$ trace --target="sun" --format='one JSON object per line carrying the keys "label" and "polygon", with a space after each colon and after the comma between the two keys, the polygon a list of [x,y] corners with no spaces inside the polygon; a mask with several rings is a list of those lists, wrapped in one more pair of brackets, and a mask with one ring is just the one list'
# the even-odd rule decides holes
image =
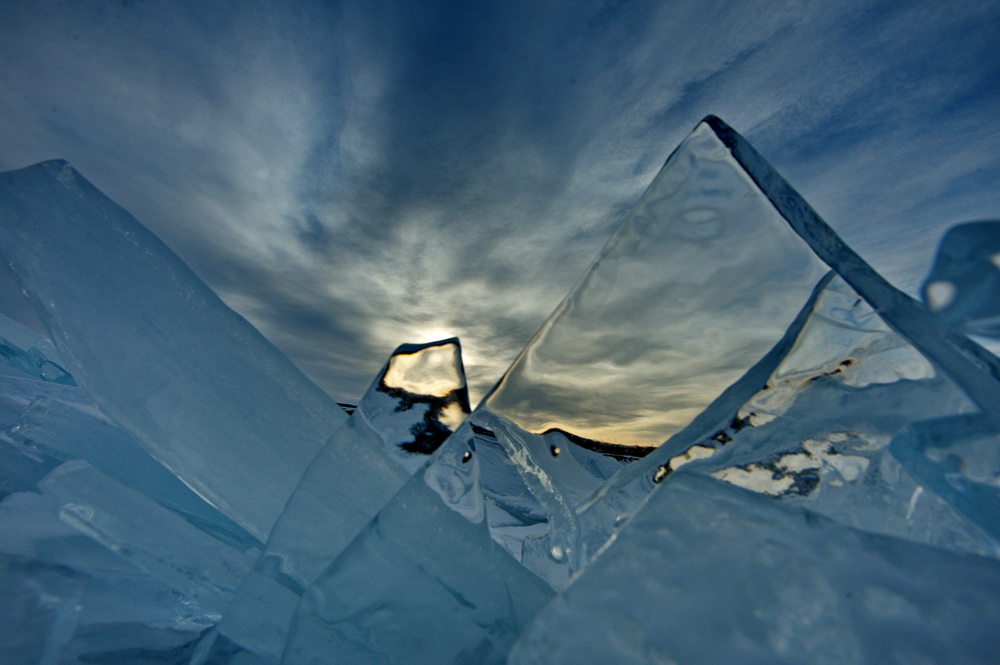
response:
{"label": "sun", "polygon": [[452,338],[457,336],[455,332],[441,327],[435,327],[431,328],[421,328],[416,330],[414,336],[415,343],[426,343],[440,341],[446,339]]}

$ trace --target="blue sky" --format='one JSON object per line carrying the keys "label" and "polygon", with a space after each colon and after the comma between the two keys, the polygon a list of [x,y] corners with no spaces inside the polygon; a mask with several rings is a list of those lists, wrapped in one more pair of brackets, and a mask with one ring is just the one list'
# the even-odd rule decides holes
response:
{"label": "blue sky", "polygon": [[[247,317],[326,390],[343,401],[357,399],[395,345],[459,335],[475,395],[488,389],[574,283],[678,143],[704,115],[714,112],[747,137],[849,243],[895,284],[915,294],[945,228],[960,221],[1000,217],[1000,2],[803,1],[510,2],[122,1],[0,0],[0,171],[62,157],[166,241],[235,309]],[[0,310],[30,320],[9,284],[1,283]]]}

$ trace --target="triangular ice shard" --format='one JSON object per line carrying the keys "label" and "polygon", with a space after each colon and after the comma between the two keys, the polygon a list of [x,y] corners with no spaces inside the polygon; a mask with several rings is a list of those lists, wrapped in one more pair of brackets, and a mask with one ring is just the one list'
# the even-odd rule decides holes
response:
{"label": "triangular ice shard", "polygon": [[[577,505],[602,485],[605,478],[593,473],[570,452],[578,448],[624,457],[646,452],[687,427],[714,401],[765,358],[793,322],[828,269],[753,182],[708,122],[700,124],[672,154],[652,184],[579,282],[533,339],[471,419],[474,424],[492,432],[519,469],[525,483],[543,509],[554,533],[550,549],[567,575],[579,555],[575,519]],[[506,498],[484,470],[484,492],[507,513],[513,513]],[[503,541],[519,559],[522,554],[510,528],[497,521],[494,526],[508,535]],[[748,396],[758,385],[741,387]]]}
{"label": "triangular ice shard", "polygon": [[153,456],[175,472],[186,483],[257,538],[264,540],[302,473],[328,437],[346,418],[345,413],[240,316],[227,307],[183,262],[127,212],[110,201],[65,162],[55,161],[0,175],[0,250],[67,362],[67,369],[101,409],[133,433]]}
{"label": "triangular ice shard", "polygon": [[148,454],[129,433],[107,421],[99,414],[76,408],[61,400],[40,396],[31,402],[14,425],[5,432],[27,455],[42,455],[63,461],[84,460],[120,483],[141,492],[158,503],[179,513],[192,524],[243,551],[260,546],[260,542],[204,501],[172,473]]}
{"label": "triangular ice shard", "polygon": [[[887,284],[872,272],[846,270],[860,259],[842,246],[836,252],[847,261],[837,265],[845,274],[822,287],[802,329],[794,332],[794,343],[756,394],[737,409],[723,410],[717,402],[702,417],[715,413],[718,429],[692,428],[606,484],[578,509],[584,550],[590,557],[611,541],[620,521],[632,513],[651,488],[682,465],[691,464],[691,469],[820,512],[852,526],[949,548],[992,556],[1000,554],[997,521],[1000,505],[990,479],[1000,470],[991,451],[1000,404],[991,397],[997,389],[997,359],[962,335],[939,328],[937,319],[960,328],[959,323],[928,311]],[[930,281],[948,278],[961,285],[961,311],[981,313],[965,320],[987,321],[994,306],[989,297],[994,266],[990,263],[992,222],[957,226],[958,233],[946,235]],[[841,242],[827,230],[807,228],[817,243],[825,232],[825,251]],[[875,307],[847,284],[848,279],[866,288],[872,298],[887,305]],[[962,265],[957,255],[980,257]],[[980,284],[966,273],[983,275]],[[794,196],[784,189],[786,201]]]}
{"label": "triangular ice shard", "polygon": [[[252,559],[219,543],[176,516],[78,461],[61,466],[41,483],[42,495],[31,491],[14,493],[0,503],[0,559],[7,555],[25,558],[40,566],[53,566],[84,581],[84,594],[72,607],[76,627],[69,626],[68,641],[56,662],[94,662],[116,657],[105,652],[135,649],[128,662],[147,662],[138,658],[139,653],[149,654],[152,663],[158,649],[168,650],[197,639],[200,632],[217,622],[221,611],[232,596],[233,581],[250,567]],[[1,593],[3,610],[15,616],[32,614],[31,599]],[[37,663],[39,659],[26,657],[2,659],[4,663]]]}
{"label": "triangular ice shard", "polygon": [[0,661],[12,665],[56,665],[64,661],[61,651],[76,627],[81,607],[80,602],[87,584],[86,578],[65,568],[0,554],[0,597],[4,601],[0,609]]}
{"label": "triangular ice shard", "polygon": [[[976,407],[954,383],[897,334],[839,277],[824,285],[793,345],[757,393],[731,414],[729,426],[721,428],[655,469],[644,459],[647,482],[670,484],[671,474],[682,467],[687,471],[704,474],[785,502],[805,507],[854,527],[947,548],[993,556],[1000,554],[1000,544],[967,523],[949,504],[900,466],[888,450],[890,439],[910,424],[934,416],[974,411]],[[611,532],[600,534],[598,525],[610,520],[601,502],[593,502],[581,516],[582,523],[593,527],[586,536],[591,548],[599,547]],[[641,496],[640,484],[633,488]]]}
{"label": "triangular ice shard", "polygon": [[[482,481],[485,495],[504,510],[491,523],[498,538],[513,554],[557,585],[591,556],[652,487],[648,480],[658,467],[731,424],[735,411],[749,400],[776,368],[809,312],[824,273],[831,267],[909,343],[914,345],[980,407],[1000,403],[1000,362],[965,337],[940,328],[923,306],[892,287],[846,245],[740,135],[711,115],[677,148],[640,201],[588,271],[469,420],[495,439],[535,500],[533,515],[544,514],[549,536],[538,539],[538,518],[525,520],[520,540],[511,525],[524,499],[511,506],[503,494],[510,482],[495,483],[485,466]],[[623,468],[608,482],[579,463],[576,455],[558,454],[579,445],[614,453],[616,445],[656,445],[668,442],[642,461]],[[608,524],[585,526],[582,534],[577,516],[598,504]],[[561,434],[560,446],[546,439]]]}
{"label": "triangular ice shard", "polygon": [[790,226],[807,241],[811,249],[826,262],[863,298],[877,310],[888,325],[899,333],[935,363],[961,387],[977,405],[985,410],[995,410],[1000,402],[1000,360],[965,336],[941,327],[921,304],[895,288],[876,272],[834,232],[810,205],[764,159],[749,142],[718,118],[710,115],[704,122],[713,127],[717,135],[731,151],[734,157],[787,220]]}
{"label": "triangular ice shard", "polygon": [[535,336],[484,403],[485,409],[536,435],[555,429],[598,442],[628,446],[657,446],[684,427],[763,356],[783,334],[828,269],[793,230],[743,170],[709,124],[703,123],[680,145],[581,280]]}
{"label": "triangular ice shard", "polygon": [[455,338],[421,345],[407,344],[397,349],[371,385],[348,422],[335,433],[307,469],[277,522],[255,569],[246,577],[218,630],[223,639],[214,649],[222,648],[227,639],[274,661],[279,660],[300,595],[381,509],[454,429],[458,429],[470,410],[459,342]]}

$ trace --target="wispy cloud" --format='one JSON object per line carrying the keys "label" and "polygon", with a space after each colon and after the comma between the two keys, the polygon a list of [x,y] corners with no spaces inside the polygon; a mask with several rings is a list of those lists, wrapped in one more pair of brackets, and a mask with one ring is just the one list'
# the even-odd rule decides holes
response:
{"label": "wispy cloud", "polygon": [[912,290],[928,265],[939,233],[954,220],[998,214],[1000,159],[995,119],[1000,101],[1000,66],[993,54],[1000,10],[995,3],[859,2],[837,5],[805,1],[470,3],[323,2],[95,3],[43,0],[6,4],[0,42],[0,168],[14,168],[47,158],[64,157],[162,237],[232,305],[257,325],[325,388],[343,400],[358,396],[396,344],[440,333],[462,337],[474,393],[482,396],[566,293],[679,141],[704,114],[716,112],[748,136],[851,243],[891,278]]}

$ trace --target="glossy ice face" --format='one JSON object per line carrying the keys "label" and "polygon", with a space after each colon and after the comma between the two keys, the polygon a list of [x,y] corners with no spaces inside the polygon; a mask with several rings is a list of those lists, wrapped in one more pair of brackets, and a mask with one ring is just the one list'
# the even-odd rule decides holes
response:
{"label": "glossy ice face", "polygon": [[708,125],[702,123],[676,150],[647,192],[568,297],[552,315],[485,402],[486,408],[535,434],[557,429],[588,439],[614,444],[656,446],[680,430],[763,356],[779,340],[828,268],[789,226]]}
{"label": "glossy ice face", "polygon": [[410,344],[400,346],[388,362],[381,377],[370,387],[358,408],[358,412],[368,425],[383,440],[386,453],[411,474],[424,464],[426,455],[433,453],[444,440],[463,423],[470,410],[460,347],[456,338],[418,345]]}
{"label": "glossy ice face", "polygon": [[415,347],[412,352],[399,351],[391,358],[382,381],[387,387],[401,389],[414,394],[444,397],[454,391],[465,387],[465,379],[462,368],[459,344],[447,341]]}

